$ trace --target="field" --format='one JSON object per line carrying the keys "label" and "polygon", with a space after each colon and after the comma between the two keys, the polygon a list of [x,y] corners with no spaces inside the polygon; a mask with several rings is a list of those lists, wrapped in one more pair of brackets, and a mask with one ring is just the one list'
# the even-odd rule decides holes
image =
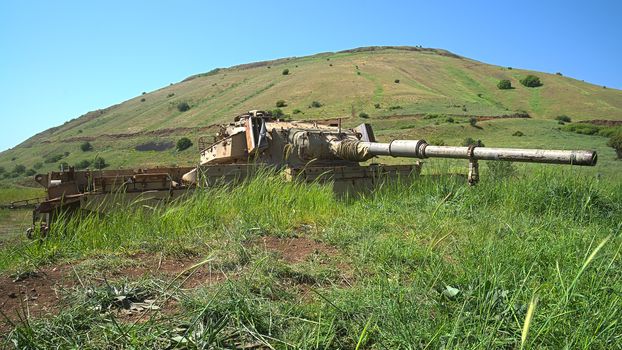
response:
{"label": "field", "polygon": [[614,348],[622,342],[620,250],[622,183],[576,173],[574,169],[518,167],[515,172],[485,177],[477,187],[467,187],[462,178],[453,176],[421,177],[418,181],[389,185],[363,198],[336,199],[328,186],[285,183],[278,176],[266,174],[241,187],[213,189],[167,208],[123,209],[105,218],[91,217],[56,226],[50,238],[33,242],[23,240],[1,250],[3,312],[8,318],[6,339],[21,347],[99,348],[114,343],[117,348],[204,348],[209,346],[228,348],[520,348]]}
{"label": "field", "polygon": [[[379,140],[422,139],[437,145],[460,145],[469,137],[491,147],[585,149],[598,151],[598,166],[580,167],[481,162],[481,182],[472,188],[465,183],[466,161],[425,159],[423,177],[384,185],[365,195],[337,198],[328,184],[286,182],[280,174],[265,172],[240,186],[204,189],[168,206],[122,206],[106,216],[69,217],[53,226],[48,237],[29,240],[23,235],[31,220],[30,210],[0,210],[0,342],[2,348],[159,349],[235,348],[248,349],[615,349],[622,345],[622,165],[604,136],[587,130],[596,126],[576,122],[601,119],[616,127],[622,119],[622,92],[558,75],[489,65],[440,50],[419,48],[369,48],[237,66],[205,73],[86,115],[39,134],[12,149],[0,153],[0,204],[45,195],[28,173],[55,171],[63,161],[69,165],[103,156],[110,169],[197,164],[197,147],[178,152],[172,145],[181,137],[214,136],[217,124],[249,109],[274,109],[276,100],[285,99],[284,117],[299,119],[343,118],[344,128],[370,122]],[[541,77],[545,86],[533,89],[520,86],[518,79],[532,73]],[[170,143],[164,150],[138,151],[137,147],[155,142]],[[514,90],[497,90],[498,79],[511,79]],[[386,158],[375,162],[409,164],[413,159]],[[554,119],[564,113],[574,121],[566,125]],[[191,108],[181,113],[176,106],[185,101]],[[80,150],[86,140],[94,146],[92,151]]]}

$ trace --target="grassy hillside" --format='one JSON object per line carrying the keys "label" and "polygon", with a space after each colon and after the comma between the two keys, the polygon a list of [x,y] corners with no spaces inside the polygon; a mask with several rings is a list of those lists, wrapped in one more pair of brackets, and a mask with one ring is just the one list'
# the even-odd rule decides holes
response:
{"label": "grassy hillside", "polygon": [[[197,157],[195,148],[180,153],[171,148],[163,151],[135,151],[137,145],[154,141],[174,141],[185,135],[192,139],[215,132],[212,125],[230,120],[235,115],[250,109],[274,109],[276,100],[285,100],[287,104],[282,111],[294,118],[306,119],[344,117],[348,125],[360,124],[359,112],[367,113],[384,140],[396,137],[393,131],[419,125],[423,115],[430,114],[461,116],[497,116],[528,113],[533,120],[516,122],[525,130],[535,121],[547,131],[556,127],[545,122],[563,113],[576,120],[599,119],[622,120],[622,91],[589,84],[564,76],[490,65],[455,55],[443,50],[407,47],[403,48],[368,48],[243,65],[196,75],[161,89],[143,94],[114,106],[92,112],[34,136],[13,149],[0,153],[0,166],[10,173],[19,164],[29,169],[39,165],[38,172],[57,169],[60,162],[71,164],[101,156],[113,167],[125,167],[182,164],[195,164]],[[494,120],[486,122],[491,128],[469,130],[492,145],[517,145],[540,146],[551,144],[560,147],[586,147],[596,143],[603,148],[606,141],[603,137],[592,137],[596,141],[558,142],[540,130],[519,141],[497,132],[513,122]],[[445,138],[451,142],[457,141],[454,125],[429,123],[424,130],[411,129],[402,134],[410,137],[419,134]],[[519,79],[529,74],[539,75],[544,85],[537,88],[526,88],[519,83]],[[515,89],[499,90],[496,85],[500,79],[510,79]],[[95,150],[85,153],[80,150],[80,143],[91,141]],[[47,164],[43,161],[53,155],[63,155],[62,159]],[[177,105],[186,102],[190,110],[181,112]],[[322,103],[320,108],[310,108],[313,101]],[[286,68],[290,74],[282,74]]]}

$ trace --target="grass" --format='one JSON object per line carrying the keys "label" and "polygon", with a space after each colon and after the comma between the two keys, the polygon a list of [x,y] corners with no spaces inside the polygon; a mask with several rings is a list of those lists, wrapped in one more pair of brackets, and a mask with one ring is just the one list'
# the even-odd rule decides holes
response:
{"label": "grass", "polygon": [[[444,176],[434,179],[425,176],[412,183],[387,184],[374,193],[358,198],[335,199],[327,185],[286,183],[276,175],[265,174],[240,187],[211,189],[168,207],[114,212],[105,218],[89,217],[54,226],[51,236],[34,244],[25,240],[0,249],[0,271],[8,272],[60,263],[80,262],[83,285],[65,290],[64,299],[69,305],[55,315],[16,324],[5,340],[30,348],[62,347],[97,348],[114,341],[117,347],[187,348],[255,346],[280,349],[295,348],[327,349],[332,348],[453,348],[468,349],[509,348],[615,348],[622,340],[622,313],[620,260],[622,224],[622,186],[619,182],[578,174],[566,169],[541,167],[536,171],[520,167],[512,178],[484,178],[477,187],[469,187],[458,177]],[[126,264],[138,252],[176,257],[194,254],[202,264],[231,277],[219,283],[181,289],[178,279],[111,280],[102,285],[85,273],[89,260],[113,255],[118,257],[111,261]],[[332,255],[312,254],[303,261],[286,261],[255,243],[262,237],[303,237],[335,247]],[[156,304],[166,309],[165,300],[178,300],[176,313],[148,311],[141,322],[125,321],[116,310],[117,290],[138,299],[156,299]]]}

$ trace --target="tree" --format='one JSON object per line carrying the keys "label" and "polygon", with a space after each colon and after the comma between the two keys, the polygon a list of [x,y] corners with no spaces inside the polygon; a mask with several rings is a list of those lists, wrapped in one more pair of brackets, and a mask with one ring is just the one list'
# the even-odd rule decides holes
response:
{"label": "tree", "polygon": [[538,87],[543,85],[539,78],[537,76],[533,75],[529,75],[524,78],[520,80],[520,83],[526,87]]}
{"label": "tree", "polygon": [[90,151],[93,150],[93,147],[90,142],[86,141],[80,145],[81,150],[84,152]]}
{"label": "tree", "polygon": [[618,132],[618,133],[613,134],[610,138],[607,144],[610,147],[614,148],[615,151],[618,159],[622,159],[622,132]]}
{"label": "tree", "polygon": [[502,79],[504,80],[500,80],[497,85],[498,89],[512,89],[511,81],[506,79]]}
{"label": "tree", "polygon": [[178,102],[177,108],[180,112],[184,112],[189,110],[191,108],[189,104],[186,102],[180,102],[179,104]]}
{"label": "tree", "polygon": [[282,75],[288,75],[289,73],[289,69],[285,69],[282,71]]}
{"label": "tree", "polygon": [[283,100],[278,100],[276,103],[276,107],[280,108],[285,107],[287,106],[286,102]]}
{"label": "tree", "polygon": [[104,159],[104,158],[97,156],[93,162],[93,166],[97,169],[102,169],[108,166],[108,165]]}
{"label": "tree", "polygon": [[192,141],[188,138],[186,137],[182,137],[177,141],[176,148],[179,151],[183,151],[189,148],[193,145]]}

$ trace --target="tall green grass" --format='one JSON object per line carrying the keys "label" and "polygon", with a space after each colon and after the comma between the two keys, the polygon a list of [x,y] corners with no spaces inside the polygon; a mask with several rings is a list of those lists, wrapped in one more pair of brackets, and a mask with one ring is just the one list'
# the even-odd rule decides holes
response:
{"label": "tall green grass", "polygon": [[[413,182],[386,184],[373,193],[356,198],[336,199],[327,185],[285,182],[276,175],[265,174],[239,187],[216,188],[198,192],[186,200],[164,207],[120,210],[103,217],[74,218],[55,226],[48,238],[3,249],[0,253],[0,270],[12,271],[53,262],[141,252],[162,252],[166,254],[203,254],[217,257],[212,267],[236,276],[224,282],[182,292],[173,287],[156,289],[153,294],[173,295],[181,302],[181,312],[169,317],[149,316],[143,324],[116,322],[114,315],[91,310],[81,287],[71,292],[76,301],[59,315],[17,326],[9,337],[21,345],[95,348],[111,340],[120,347],[186,348],[259,346],[282,349],[387,348],[413,349],[568,348],[617,348],[622,341],[622,273],[620,262],[622,219],[622,185],[550,169],[503,179],[484,179],[477,187],[468,187],[459,176],[422,177]],[[261,236],[293,237],[302,236],[333,245],[340,254],[326,257],[319,252],[302,263],[287,263],[253,243]]]}

